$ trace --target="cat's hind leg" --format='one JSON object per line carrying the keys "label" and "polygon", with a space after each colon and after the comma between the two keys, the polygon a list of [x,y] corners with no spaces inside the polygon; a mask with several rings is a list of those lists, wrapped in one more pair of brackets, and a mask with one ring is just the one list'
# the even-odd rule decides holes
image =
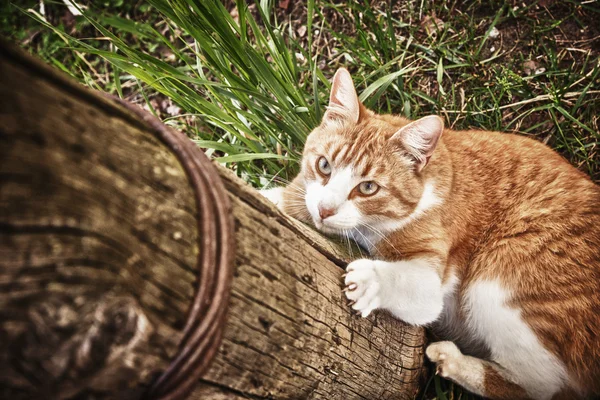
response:
{"label": "cat's hind leg", "polygon": [[452,381],[474,393],[495,400],[514,400],[530,398],[522,387],[510,379],[509,374],[497,364],[462,354],[454,343],[447,341],[432,343],[426,350],[427,357],[436,364],[436,373],[443,377]]}

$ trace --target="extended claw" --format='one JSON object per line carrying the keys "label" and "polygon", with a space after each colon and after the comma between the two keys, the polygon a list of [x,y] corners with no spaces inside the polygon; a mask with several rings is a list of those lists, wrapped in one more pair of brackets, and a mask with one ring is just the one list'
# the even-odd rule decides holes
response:
{"label": "extended claw", "polygon": [[357,284],[355,283],[349,283],[343,290],[343,292],[350,292],[356,290],[357,286]]}
{"label": "extended claw", "polygon": [[356,302],[355,300],[352,300],[348,302],[347,305],[349,307],[353,306]]}

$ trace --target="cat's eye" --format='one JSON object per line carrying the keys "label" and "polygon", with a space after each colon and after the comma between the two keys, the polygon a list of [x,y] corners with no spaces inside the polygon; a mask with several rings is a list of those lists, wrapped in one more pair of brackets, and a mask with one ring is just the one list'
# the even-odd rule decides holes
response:
{"label": "cat's eye", "polygon": [[327,159],[324,157],[320,157],[317,161],[317,167],[319,172],[325,176],[327,176],[331,174],[331,170],[332,170],[331,166]]}
{"label": "cat's eye", "polygon": [[359,184],[358,189],[360,193],[366,196],[370,196],[375,194],[379,189],[379,185],[372,181],[366,181]]}

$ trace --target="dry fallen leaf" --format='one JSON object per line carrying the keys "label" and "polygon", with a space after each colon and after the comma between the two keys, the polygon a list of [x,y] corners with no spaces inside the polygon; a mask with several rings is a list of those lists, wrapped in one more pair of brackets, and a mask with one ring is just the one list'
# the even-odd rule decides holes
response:
{"label": "dry fallen leaf", "polygon": [[530,75],[535,71],[538,69],[539,65],[538,63],[532,60],[530,60],[523,63],[522,67],[525,74]]}
{"label": "dry fallen leaf", "polygon": [[434,16],[427,16],[421,21],[421,26],[429,37],[437,34],[444,26],[444,21]]}
{"label": "dry fallen leaf", "polygon": [[281,0],[278,5],[279,7],[280,8],[286,10],[288,9],[290,1],[288,0]]}
{"label": "dry fallen leaf", "polygon": [[307,31],[307,27],[305,25],[301,25],[296,31],[298,33],[299,37],[304,37]]}
{"label": "dry fallen leaf", "polygon": [[489,38],[493,39],[497,38],[500,34],[500,31],[495,27],[493,27],[490,32],[489,34]]}

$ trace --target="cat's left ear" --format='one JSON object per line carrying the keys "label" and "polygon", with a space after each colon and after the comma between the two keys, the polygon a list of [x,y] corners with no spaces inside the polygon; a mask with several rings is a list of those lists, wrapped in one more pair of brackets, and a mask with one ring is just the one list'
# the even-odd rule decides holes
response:
{"label": "cat's left ear", "polygon": [[444,130],[444,123],[442,118],[432,115],[420,119],[410,123],[397,131],[389,141],[395,142],[399,142],[405,150],[409,152],[411,156],[415,159],[416,165],[416,169],[419,173],[428,163]]}
{"label": "cat's left ear", "polygon": [[346,120],[354,123],[358,122],[360,115],[360,103],[350,73],[344,68],[339,68],[333,77],[329,104],[323,118],[323,122],[327,123],[333,121]]}

